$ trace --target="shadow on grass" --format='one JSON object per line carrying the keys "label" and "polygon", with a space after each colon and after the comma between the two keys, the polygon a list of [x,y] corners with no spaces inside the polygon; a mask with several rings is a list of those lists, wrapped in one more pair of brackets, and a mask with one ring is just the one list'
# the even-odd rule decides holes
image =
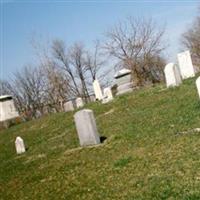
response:
{"label": "shadow on grass", "polygon": [[104,141],[108,138],[104,136],[100,136],[100,143],[104,143]]}

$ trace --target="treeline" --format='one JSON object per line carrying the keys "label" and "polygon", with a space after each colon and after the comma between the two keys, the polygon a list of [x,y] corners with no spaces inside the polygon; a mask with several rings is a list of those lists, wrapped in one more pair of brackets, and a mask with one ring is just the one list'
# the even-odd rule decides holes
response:
{"label": "treeline", "polygon": [[[82,97],[86,103],[90,101],[90,96],[93,92],[92,84],[95,79],[98,79],[102,85],[106,85],[109,76],[109,72],[116,68],[127,68],[131,70],[133,81],[135,86],[141,87],[147,84],[152,84],[163,81],[164,77],[163,73],[163,69],[166,63],[163,55],[166,48],[166,43],[164,40],[165,29],[158,26],[152,19],[136,18],[129,18],[124,21],[117,24],[107,31],[104,40],[94,42],[94,49],[89,51],[83,43],[77,42],[71,46],[67,47],[64,41],[58,39],[51,41],[48,49],[44,49],[35,42],[33,45],[37,52],[39,63],[37,66],[25,66],[18,72],[13,74],[12,80],[1,80],[1,95],[8,94],[13,95],[18,111],[28,119],[37,117],[38,113],[42,114],[52,112],[59,112],[63,110],[62,103],[70,99],[78,97]],[[192,28],[183,35],[183,44],[190,49],[197,63],[199,63],[200,48],[200,19],[198,16]]]}
{"label": "treeline", "polygon": [[191,26],[188,29],[182,36],[182,40],[181,41],[184,47],[190,50],[191,51],[193,64],[200,67],[200,6],[198,10],[198,15]]}
{"label": "treeline", "polygon": [[59,112],[63,110],[63,102],[78,97],[82,97],[86,103],[90,100],[90,96],[92,92],[92,83],[97,78],[101,79],[106,84],[105,77],[101,77],[102,74],[109,73],[102,64],[106,63],[102,58],[99,46],[99,41],[95,42],[95,48],[94,52],[89,52],[82,43],[76,43],[66,49],[64,41],[58,40],[51,41],[50,49],[43,50],[40,45],[34,42],[34,47],[37,51],[38,54],[39,66],[24,66],[20,71],[13,74],[12,80],[1,81],[1,94],[9,94],[13,96],[15,100],[18,111],[24,114],[25,118],[29,119],[51,112]]}

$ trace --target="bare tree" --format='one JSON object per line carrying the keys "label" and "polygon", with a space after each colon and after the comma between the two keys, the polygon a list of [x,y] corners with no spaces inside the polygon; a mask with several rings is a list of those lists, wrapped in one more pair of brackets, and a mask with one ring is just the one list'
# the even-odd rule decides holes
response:
{"label": "bare tree", "polygon": [[93,81],[97,78],[97,74],[102,74],[98,72],[104,67],[104,66],[106,62],[105,59],[102,58],[102,54],[100,50],[101,50],[100,43],[99,39],[98,41],[97,39],[94,44],[94,49],[93,53],[89,52],[87,52],[86,63],[86,67],[87,69],[91,75],[92,81]]}
{"label": "bare tree", "polygon": [[25,66],[21,71],[14,74],[14,78],[12,86],[12,88],[15,87],[14,92],[14,96],[16,99],[21,108],[19,110],[23,111],[28,118],[36,117],[37,111],[40,111],[42,114],[43,108],[44,88],[44,86],[43,77],[40,69],[31,67],[32,66]]}
{"label": "bare tree", "polygon": [[71,87],[75,92],[76,90],[76,94],[80,96],[80,93],[76,79],[74,75],[75,72],[74,71],[72,67],[69,62],[69,56],[67,51],[65,45],[64,41],[60,40],[54,40],[53,43],[52,48],[54,57],[59,61],[58,66],[65,70],[66,72],[69,76],[71,80],[72,84],[71,83]]}
{"label": "bare tree", "polygon": [[[136,85],[142,85],[149,81],[153,82],[160,81],[163,77],[161,68],[165,66],[159,66],[164,63],[159,61],[165,60],[161,58],[161,54],[166,46],[162,44],[162,41],[164,33],[164,29],[158,29],[156,25],[152,19],[144,19],[128,18],[125,22],[121,22],[106,33],[107,39],[104,47],[107,52],[118,60],[118,65],[122,66],[131,70],[132,71],[133,79]],[[161,76],[158,77],[159,73]]]}
{"label": "bare tree", "polygon": [[88,96],[89,98],[89,93],[88,91],[86,79],[87,79],[86,72],[87,74],[88,69],[86,65],[86,51],[83,44],[81,43],[74,43],[70,49],[70,64],[74,67],[76,76],[79,79],[81,87],[81,95],[87,102]]}
{"label": "bare tree", "polygon": [[42,114],[43,108],[44,90],[44,86],[43,79],[41,71],[37,68],[33,68],[32,66],[25,66],[23,69],[16,73],[14,75],[13,79],[12,79],[8,81],[1,81],[1,95],[3,94],[7,94],[12,95],[18,110],[25,118],[30,119],[36,117],[37,111],[40,111]]}
{"label": "bare tree", "polygon": [[73,95],[71,92],[72,92],[69,82],[69,78],[66,73],[62,72],[64,71],[62,70],[55,65],[52,61],[42,65],[41,68],[44,76],[45,84],[45,91],[44,89],[45,95],[45,103],[46,107],[50,107],[56,109],[57,113],[58,112],[63,110],[63,104],[69,97]]}
{"label": "bare tree", "polygon": [[7,94],[12,95],[14,100],[15,100],[16,106],[19,112],[27,119],[31,119],[37,117],[38,113],[43,114],[48,112],[52,112],[53,110],[58,112],[63,110],[63,103],[72,95],[68,77],[61,69],[56,67],[55,63],[51,63],[49,62],[45,64],[44,62],[38,67],[26,66],[21,70],[14,74],[13,80],[5,81],[1,80],[0,83],[1,90],[0,91],[0,95],[4,95]]}
{"label": "bare tree", "polygon": [[[184,47],[188,48],[191,52],[194,64],[199,66],[200,68],[200,15],[198,16],[197,16],[191,27],[182,35],[182,43]],[[200,12],[200,8],[199,6],[199,10]]]}
{"label": "bare tree", "polygon": [[11,95],[13,97],[15,105],[17,109],[20,113],[22,113],[24,106],[24,99],[20,96],[18,94],[17,88],[18,89],[14,84],[13,85],[11,81],[5,80],[0,80],[0,86],[1,90],[0,91],[0,95]]}
{"label": "bare tree", "polygon": [[10,86],[9,82],[5,80],[0,80],[0,95],[9,95],[10,94],[11,96],[9,88]]}
{"label": "bare tree", "polygon": [[[52,44],[48,42],[45,43],[33,38],[31,43],[35,51],[36,56],[39,61],[39,67],[41,70],[43,75],[45,87],[45,108],[46,112],[50,112],[53,110],[58,112],[63,110],[63,103],[68,99],[77,95],[76,87],[74,87],[72,81],[74,76],[72,71],[68,63],[68,57],[65,49],[65,45],[63,41],[59,40],[54,40]],[[69,78],[72,76],[72,79]],[[75,85],[76,86],[76,82]]]}

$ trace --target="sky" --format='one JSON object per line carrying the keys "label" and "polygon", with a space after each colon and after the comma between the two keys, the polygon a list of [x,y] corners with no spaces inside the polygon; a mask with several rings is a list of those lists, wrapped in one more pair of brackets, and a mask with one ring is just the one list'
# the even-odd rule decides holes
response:
{"label": "sky", "polygon": [[104,33],[119,21],[125,19],[130,16],[137,17],[152,17],[160,27],[166,25],[165,41],[168,46],[165,56],[168,62],[176,62],[176,55],[179,51],[183,50],[180,44],[180,36],[191,24],[197,14],[197,9],[200,4],[200,0],[196,1],[189,0],[187,1],[180,0],[174,1],[170,0],[166,1],[159,0],[139,1],[109,1],[102,0],[88,1],[44,0],[0,0],[0,59],[0,79],[8,79],[12,77],[12,74],[24,66],[24,65],[37,63],[37,58],[31,44],[31,40],[33,37],[45,44],[48,41],[55,39],[63,39],[69,47],[74,41],[82,41],[90,50],[95,39],[104,39]]}

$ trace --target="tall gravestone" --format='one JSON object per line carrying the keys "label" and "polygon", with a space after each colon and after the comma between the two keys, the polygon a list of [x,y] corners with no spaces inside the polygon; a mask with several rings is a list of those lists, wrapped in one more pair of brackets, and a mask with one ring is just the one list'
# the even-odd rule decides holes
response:
{"label": "tall gravestone", "polygon": [[115,79],[115,81],[117,85],[117,94],[115,95],[119,95],[124,93],[133,91],[133,84],[132,80],[131,71],[127,69],[125,69],[125,68],[121,70],[116,73],[114,77]]}
{"label": "tall gravestone", "polygon": [[93,85],[93,87],[96,99],[98,100],[102,100],[103,98],[103,96],[101,88],[98,80],[94,80]]}
{"label": "tall gravestone", "polygon": [[200,77],[198,77],[196,81],[196,85],[199,97],[200,99]]}
{"label": "tall gravestone", "polygon": [[195,69],[192,63],[192,61],[191,56],[189,51],[185,51],[185,52],[180,53],[177,55],[178,59],[179,66],[181,75],[183,79],[188,79],[186,78],[194,77],[195,75]]}
{"label": "tall gravestone", "polygon": [[172,87],[180,85],[182,82],[181,76],[180,73],[178,66],[173,63],[170,63],[166,65],[164,71],[166,82],[167,87]]}
{"label": "tall gravestone", "polygon": [[25,152],[26,151],[25,148],[24,142],[22,138],[18,136],[17,138],[16,136],[15,145],[15,146],[17,154],[21,154]]}
{"label": "tall gravestone", "polygon": [[81,146],[94,145],[99,144],[100,142],[99,134],[98,133],[94,116],[93,111],[88,109],[83,109],[83,110],[76,112],[74,116],[75,122],[76,127],[79,139],[80,144]]}
{"label": "tall gravestone", "polygon": [[110,87],[106,87],[108,88],[104,88],[104,94],[102,103],[108,103],[108,102],[113,100],[113,96],[112,91]]}

